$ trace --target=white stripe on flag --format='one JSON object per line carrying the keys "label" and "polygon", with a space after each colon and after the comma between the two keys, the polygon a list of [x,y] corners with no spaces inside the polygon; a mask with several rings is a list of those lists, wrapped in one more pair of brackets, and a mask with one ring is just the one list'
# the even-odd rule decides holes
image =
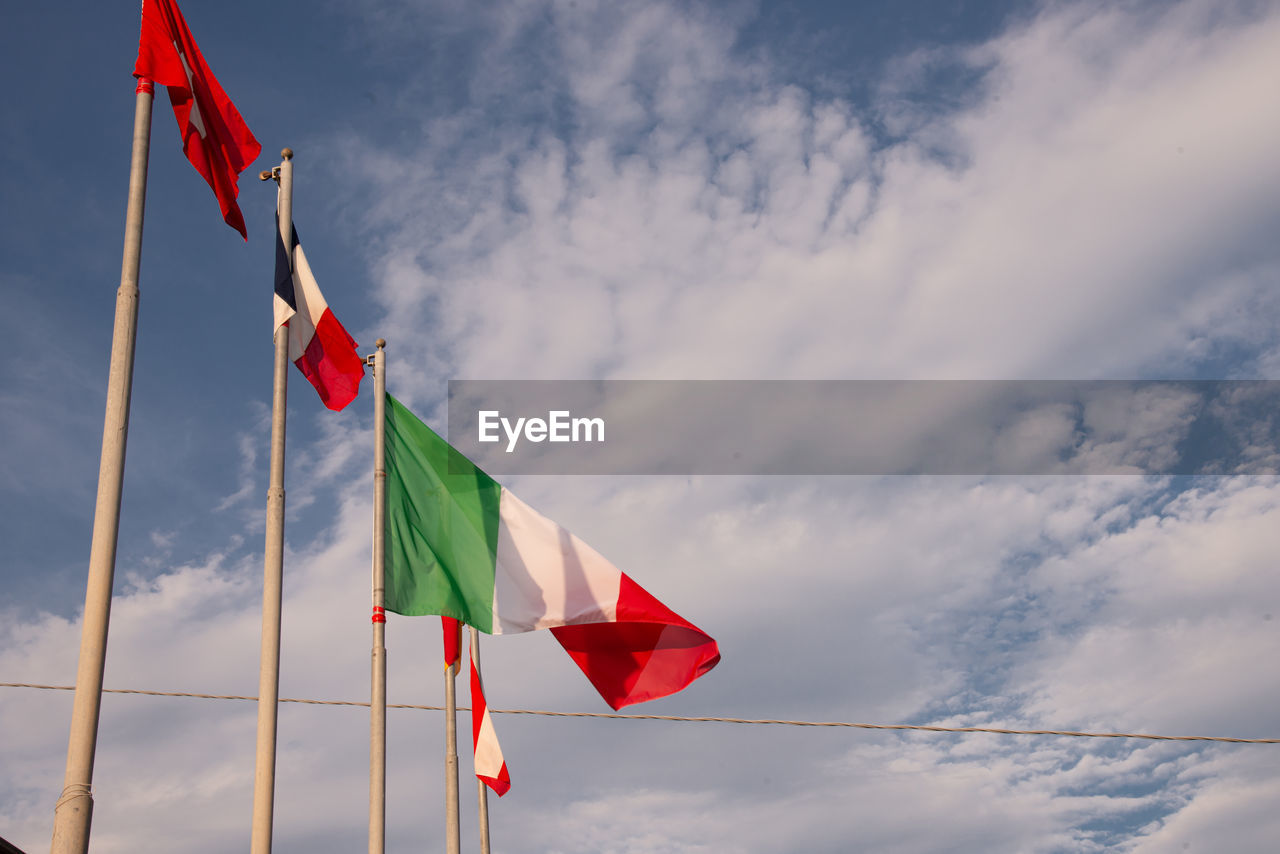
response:
{"label": "white stripe on flag", "polygon": [[294,265],[293,269],[294,297],[298,312],[290,319],[290,345],[289,360],[295,362],[302,356],[315,334],[316,327],[328,307],[327,302],[322,295],[299,242],[294,247]]}

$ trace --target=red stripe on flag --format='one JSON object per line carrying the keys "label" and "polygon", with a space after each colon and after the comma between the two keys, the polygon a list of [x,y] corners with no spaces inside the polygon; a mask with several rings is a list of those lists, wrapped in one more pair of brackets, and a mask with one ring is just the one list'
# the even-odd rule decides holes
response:
{"label": "red stripe on flag", "polygon": [[508,777],[507,767],[504,761],[501,770],[501,776],[497,778],[476,774],[477,778],[490,788],[500,797],[506,794],[511,788],[511,784]]}
{"label": "red stripe on flag", "polygon": [[619,591],[616,622],[555,627],[550,630],[607,703],[614,709],[676,693],[713,668],[721,658],[715,640],[673,612],[623,573]]}
{"label": "red stripe on flag", "polygon": [[360,382],[364,376],[364,362],[356,351],[357,345],[327,307],[317,324],[314,334],[295,363],[319,394],[325,406],[334,411],[341,410],[357,396]]}

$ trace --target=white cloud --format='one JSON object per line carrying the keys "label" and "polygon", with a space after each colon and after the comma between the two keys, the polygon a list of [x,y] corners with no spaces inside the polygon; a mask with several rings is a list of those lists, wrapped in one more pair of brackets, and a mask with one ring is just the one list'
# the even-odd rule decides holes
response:
{"label": "white cloud", "polygon": [[261,436],[265,433],[269,436],[270,424],[270,414],[265,407],[257,405],[255,416],[255,430],[251,433],[247,432],[239,434],[237,441],[240,457],[236,491],[222,499],[215,507],[215,512],[224,511],[239,504],[254,495],[258,487],[258,473],[259,469],[257,455]]}
{"label": "white cloud", "polygon": [[[883,482],[723,479],[577,479],[569,492],[558,479],[530,478],[514,484],[520,495],[584,535],[671,605],[716,635],[726,656],[720,667],[683,694],[651,705],[654,712],[868,720],[943,719],[958,724],[1061,726],[1081,722],[1200,731],[1249,725],[1268,732],[1268,696],[1250,694],[1235,665],[1268,642],[1221,620],[1257,597],[1275,487],[1245,481],[1181,498],[1159,519],[1126,509],[1161,494],[1162,482],[1124,477],[989,483],[892,479]],[[495,806],[495,833],[515,850],[591,851],[606,837],[617,851],[775,850],[778,838],[803,839],[810,850],[841,850],[852,839],[875,840],[878,850],[919,850],[940,832],[974,850],[1105,850],[1088,825],[1167,813],[1196,799],[1200,787],[1244,773],[1229,763],[1183,783],[1174,771],[1200,767],[1177,748],[954,736],[897,737],[856,732],[499,718],[497,723],[518,787]],[[96,782],[100,808],[95,835],[106,850],[125,849],[144,820],[157,838],[180,839],[191,822],[208,821],[207,851],[239,843],[251,785],[253,705],[110,696],[106,700]],[[216,558],[125,589],[115,603],[108,685],[254,694],[259,614],[256,560],[227,565]],[[332,542],[287,555],[282,695],[353,699],[367,681],[368,506],[356,499],[345,506]],[[366,712],[360,709],[282,708],[278,839],[306,839],[319,832],[357,845],[363,820]],[[534,634],[485,644],[491,705],[601,709],[590,688],[549,638]],[[37,716],[46,696],[5,692],[0,713],[22,722],[30,741],[13,761],[24,779],[5,815],[19,842],[44,837],[65,741],[65,712]],[[414,805],[438,801],[438,716],[392,712],[392,836],[435,834],[439,828]],[[389,634],[392,701],[439,703],[436,622],[392,618]],[[45,617],[13,624],[0,670],[36,681],[73,673],[75,633],[63,620]],[[1123,555],[1147,555],[1151,574],[1194,541],[1238,544],[1216,601],[1187,553],[1185,585],[1167,604],[1136,608],[1145,580]],[[1168,670],[1183,643],[1201,656],[1192,670]],[[928,826],[910,819],[908,803],[927,804]],[[1107,591],[1098,608],[1074,586]],[[1128,644],[1091,644],[1121,629]],[[1068,622],[1085,631],[1056,637],[1054,629]],[[1017,639],[1039,631],[1050,640],[1039,645]],[[140,780],[137,768],[167,768]],[[982,679],[998,693],[981,696]]]}
{"label": "white cloud", "polygon": [[1201,850],[1263,851],[1271,846],[1280,828],[1273,809],[1267,809],[1277,795],[1277,782],[1269,767],[1265,752],[1254,755],[1224,754],[1207,758],[1195,771],[1199,788],[1193,801],[1163,822],[1156,822],[1148,834],[1129,849],[1137,854],[1157,854]]}
{"label": "white cloud", "polygon": [[1041,658],[1027,662],[1027,688],[1035,695],[1027,710],[1034,716],[1057,715],[1062,721],[1094,726],[1126,725],[1194,735],[1215,727],[1230,736],[1261,737],[1280,723],[1273,711],[1279,701],[1273,684],[1256,673],[1257,664],[1278,652],[1275,626],[1272,534],[1277,524],[1277,485],[1273,477],[1259,480],[1209,481],[1200,489],[1181,494],[1166,508],[1042,566],[1034,583],[1045,599],[1060,603],[1061,621],[1039,650]]}
{"label": "white cloud", "polygon": [[[869,149],[869,117],[858,105],[818,100],[790,86],[743,87],[763,70],[742,63],[715,23],[662,5],[625,18],[592,51],[581,46],[596,32],[575,17],[555,31],[569,77],[590,79],[570,94],[580,125],[569,139],[496,135],[461,159],[429,143],[416,159],[429,170],[393,173],[408,194],[361,170],[378,185],[386,220],[413,224],[391,243],[417,255],[424,274],[385,280],[395,305],[421,305],[423,285],[437,291],[427,316],[394,316],[401,331],[438,322],[456,348],[455,371],[477,377],[604,375],[762,377],[1083,377],[1181,370],[1187,337],[1210,327],[1219,338],[1244,332],[1237,310],[1265,290],[1254,265],[1273,256],[1256,224],[1275,218],[1273,144],[1280,140],[1280,124],[1260,104],[1280,23],[1228,17],[1206,32],[1202,4],[1144,13],[1076,4],[1059,8],[980,48],[948,55],[953,63],[986,70],[976,102],[928,117],[917,136]],[[636,101],[634,68],[643,43],[644,68],[689,68],[688,39],[703,46],[693,75],[711,75],[700,91],[722,95],[716,106],[686,112],[660,99]],[[445,238],[425,239],[419,207],[464,195],[466,213],[453,227],[430,215],[425,224]],[[611,111],[641,111],[644,121],[623,122]],[[512,354],[537,351],[536,369]],[[360,162],[379,163],[376,152],[359,151]],[[670,37],[646,42],[660,28]]]}

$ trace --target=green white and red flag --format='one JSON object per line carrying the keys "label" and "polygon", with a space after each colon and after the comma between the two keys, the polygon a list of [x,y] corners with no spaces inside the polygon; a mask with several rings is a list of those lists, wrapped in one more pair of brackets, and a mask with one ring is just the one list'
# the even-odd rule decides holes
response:
{"label": "green white and red flag", "polygon": [[518,499],[463,456],[390,395],[386,399],[386,610],[405,615],[440,615],[454,618],[492,635],[549,629],[604,699],[614,709],[676,693],[713,668],[721,659],[714,639],[664,605],[579,538]]}

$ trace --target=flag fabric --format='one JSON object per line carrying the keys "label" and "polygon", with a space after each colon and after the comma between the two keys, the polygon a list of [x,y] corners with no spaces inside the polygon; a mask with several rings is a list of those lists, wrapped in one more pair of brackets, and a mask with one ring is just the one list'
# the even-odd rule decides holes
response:
{"label": "flag fabric", "polygon": [[461,624],[455,619],[448,617],[442,617],[444,660],[446,669],[460,662],[461,632]]}
{"label": "flag fabric", "polygon": [[476,776],[501,798],[511,787],[510,776],[492,722],[485,698],[478,666],[476,645],[473,641],[470,647],[470,686],[472,725],[474,752],[474,767]]}
{"label": "flag fabric", "polygon": [[587,544],[515,497],[443,440],[389,394],[386,399],[386,609],[404,615],[438,614],[452,617],[493,635],[549,629],[605,700],[613,709],[675,693],[714,667],[720,659],[717,642],[656,599]]}
{"label": "flag fabric", "polygon": [[324,405],[333,411],[341,410],[357,396],[360,381],[364,378],[364,361],[356,351],[357,345],[333,314],[319,289],[299,242],[296,228],[292,230],[292,265],[277,227],[274,312],[276,329],[287,323],[290,327],[289,357],[318,392]]}
{"label": "flag fabric", "polygon": [[237,203],[239,175],[260,155],[261,147],[206,63],[176,3],[171,0],[143,0],[139,49],[133,73],[135,77],[149,79],[166,87],[183,141],[184,154],[211,187],[219,203],[225,222],[247,238],[246,225]]}

